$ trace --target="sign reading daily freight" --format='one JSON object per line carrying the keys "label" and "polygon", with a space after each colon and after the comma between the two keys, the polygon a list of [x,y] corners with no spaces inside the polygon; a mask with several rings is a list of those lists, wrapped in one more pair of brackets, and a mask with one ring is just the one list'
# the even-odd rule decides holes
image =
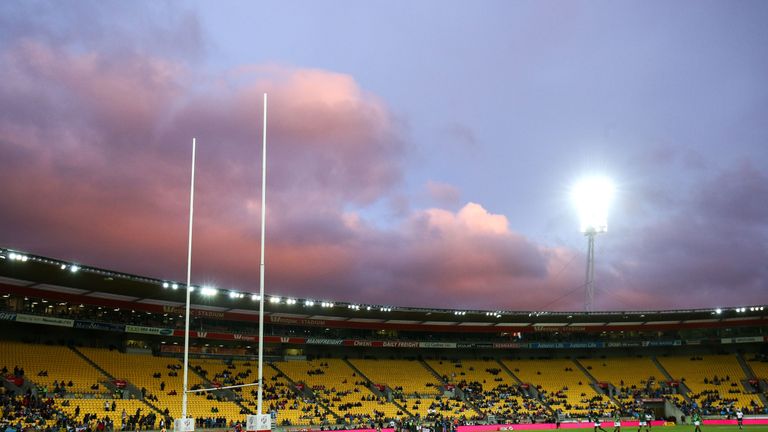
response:
{"label": "sign reading daily freight", "polygon": [[134,333],[156,335],[162,335],[169,336],[173,334],[173,329],[165,328],[160,328],[130,325],[126,325],[125,331],[128,333]]}

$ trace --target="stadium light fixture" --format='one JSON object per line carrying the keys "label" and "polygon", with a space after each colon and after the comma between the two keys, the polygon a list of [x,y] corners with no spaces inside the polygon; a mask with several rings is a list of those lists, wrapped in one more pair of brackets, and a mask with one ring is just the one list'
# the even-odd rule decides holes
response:
{"label": "stadium light fixture", "polygon": [[239,294],[238,293],[234,291],[230,291],[229,293],[229,297],[233,299],[234,299],[238,298]]}
{"label": "stadium light fixture", "polygon": [[252,300],[255,301],[259,301],[261,299],[260,295],[256,294],[252,294],[251,297]]}
{"label": "stadium light fixture", "polygon": [[280,297],[276,297],[272,296],[274,297],[270,297],[269,302],[270,300],[270,303],[276,304],[281,302],[281,298]]}
{"label": "stadium light fixture", "polygon": [[308,307],[314,306],[314,301],[310,300],[305,300],[304,305]]}
{"label": "stadium light fixture", "polygon": [[61,270],[66,270],[67,266],[66,264],[61,264],[60,267]]}
{"label": "stadium light fixture", "polygon": [[171,287],[173,290],[177,290],[179,286],[178,285],[177,283],[173,283],[172,285],[171,283]]}
{"label": "stadium light fixture", "polygon": [[170,287],[168,286],[170,286],[168,282],[164,282],[162,285],[163,288],[166,289]]}
{"label": "stadium light fixture", "polygon": [[607,221],[608,211],[613,198],[615,189],[612,181],[606,177],[598,176],[592,176],[584,179],[575,185],[572,191],[572,197],[580,217],[580,229],[588,239],[587,262],[585,288],[585,310],[589,312],[593,311],[594,287],[594,243],[596,234],[607,232]]}
{"label": "stadium light fixture", "polygon": [[80,267],[76,265],[72,265],[70,268],[70,272],[75,273],[77,273],[79,271]]}
{"label": "stadium light fixture", "polygon": [[722,309],[720,308],[716,308],[715,311],[716,314],[720,315],[722,313]]}
{"label": "stadium light fixture", "polygon": [[201,295],[209,297],[215,296],[218,292],[218,290],[217,289],[212,287],[205,286],[201,288]]}

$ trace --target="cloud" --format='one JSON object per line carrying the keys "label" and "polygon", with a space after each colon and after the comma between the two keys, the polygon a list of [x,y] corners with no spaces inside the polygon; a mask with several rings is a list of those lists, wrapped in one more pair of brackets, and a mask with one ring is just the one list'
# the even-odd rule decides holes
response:
{"label": "cloud", "polygon": [[435,201],[438,205],[445,206],[453,206],[459,203],[460,196],[461,194],[458,188],[450,184],[438,182],[430,180],[427,183],[425,187],[430,198]]}
{"label": "cloud", "polygon": [[[412,146],[403,122],[380,97],[365,90],[353,76],[332,71],[275,64],[241,65],[225,72],[199,71],[188,62],[206,46],[194,16],[188,16],[191,40],[188,55],[166,55],[172,47],[153,47],[141,37],[130,39],[122,29],[114,36],[97,28],[79,34],[74,25],[50,26],[44,20],[5,29],[0,54],[0,181],[5,186],[0,198],[0,245],[93,265],[169,279],[184,278],[191,137],[198,137],[193,275],[196,280],[244,290],[255,290],[258,281],[262,94],[269,93],[267,276],[268,290],[283,295],[399,305],[522,310],[580,310],[583,303],[583,254],[566,247],[542,244],[510,228],[508,218],[472,201],[461,206],[459,188],[432,180],[425,185],[434,207],[414,208],[404,186]],[[702,306],[761,302],[768,287],[766,239],[768,180],[762,169],[747,163],[725,169],[708,168],[674,189],[663,183],[667,173],[637,188],[632,205],[634,227],[620,226],[600,240],[606,257],[598,260],[598,307],[631,309]],[[174,40],[184,34],[180,20],[166,26],[151,24],[151,33]],[[450,132],[471,147],[477,142],[470,130],[458,126]],[[689,171],[705,169],[686,153],[678,157]],[[649,164],[670,158],[662,152],[648,158]],[[381,223],[382,207],[393,213]],[[676,170],[674,163],[657,169]]]}
{"label": "cloud", "polygon": [[763,303],[768,285],[768,231],[765,227],[768,217],[765,207],[760,205],[768,200],[768,175],[747,162],[705,174],[702,181],[672,193],[663,217],[647,219],[634,229],[626,232],[625,237],[606,253],[611,253],[612,268],[605,268],[603,274],[610,281],[603,285],[603,292],[611,297],[610,302],[617,301],[631,305],[633,309],[649,308],[708,307]]}

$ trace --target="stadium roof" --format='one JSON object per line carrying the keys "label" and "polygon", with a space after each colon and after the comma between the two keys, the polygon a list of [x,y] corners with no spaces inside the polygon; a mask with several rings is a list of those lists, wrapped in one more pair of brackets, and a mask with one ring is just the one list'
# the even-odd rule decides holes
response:
{"label": "stadium roof", "polygon": [[[367,323],[422,324],[427,326],[462,327],[503,327],[548,326],[560,328],[566,327],[613,326],[654,326],[684,323],[699,323],[764,318],[768,312],[763,305],[723,309],[662,310],[658,311],[616,311],[576,312],[485,310],[461,310],[430,308],[394,307],[386,305],[360,304],[294,298],[290,299],[267,295],[264,309],[267,315],[297,319]],[[185,292],[181,283],[118,272],[0,248],[0,291],[11,292],[9,288],[94,299],[166,306],[182,306],[185,301]],[[195,309],[240,314],[257,314],[258,304],[251,293],[217,290],[216,295],[204,295],[202,287],[194,287],[192,303]]]}

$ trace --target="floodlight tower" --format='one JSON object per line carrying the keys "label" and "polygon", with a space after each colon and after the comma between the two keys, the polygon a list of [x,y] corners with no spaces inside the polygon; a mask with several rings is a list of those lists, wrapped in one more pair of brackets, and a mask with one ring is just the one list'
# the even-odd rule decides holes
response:
{"label": "floodlight tower", "polygon": [[596,235],[607,232],[607,218],[608,208],[612,199],[614,190],[613,183],[605,177],[590,177],[577,184],[573,191],[573,197],[580,215],[581,225],[581,231],[587,238],[588,242],[585,289],[585,311],[589,312],[593,311],[594,289],[594,248]]}

